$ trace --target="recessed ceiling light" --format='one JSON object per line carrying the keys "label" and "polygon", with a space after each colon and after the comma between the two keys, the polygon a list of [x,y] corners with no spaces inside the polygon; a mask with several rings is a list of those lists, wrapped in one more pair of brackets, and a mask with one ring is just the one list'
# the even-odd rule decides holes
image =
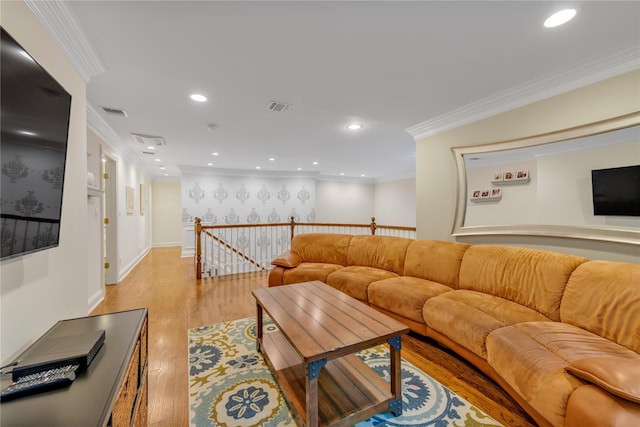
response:
{"label": "recessed ceiling light", "polygon": [[204,95],[198,94],[191,94],[190,97],[193,100],[199,102],[206,102],[207,100],[207,99]]}
{"label": "recessed ceiling light", "polygon": [[303,169],[301,168],[297,168],[297,171],[301,171]]}
{"label": "recessed ceiling light", "polygon": [[213,156],[217,156],[220,154],[216,152],[213,152],[212,154]]}
{"label": "recessed ceiling light", "polygon": [[271,157],[273,158],[269,158],[269,161],[275,161],[275,158]]}
{"label": "recessed ceiling light", "polygon": [[169,174],[168,173],[164,173],[164,176],[168,176]]}
{"label": "recessed ceiling light", "polygon": [[155,150],[155,147],[153,146],[148,146],[147,149],[151,150]]}
{"label": "recessed ceiling light", "polygon": [[352,130],[359,130],[363,128],[363,125],[361,124],[354,123],[352,124],[347,125],[347,129]]}
{"label": "recessed ceiling light", "polygon": [[160,170],[165,170],[166,168],[164,166],[160,166]]}
{"label": "recessed ceiling light", "polygon": [[157,162],[161,162],[161,159],[156,158],[155,161]]}
{"label": "recessed ceiling light", "polygon": [[365,177],[365,174],[361,174],[361,177]]}
{"label": "recessed ceiling light", "polygon": [[213,166],[213,163],[210,162],[206,164],[209,166]]}
{"label": "recessed ceiling light", "polygon": [[556,27],[564,24],[572,19],[576,14],[576,9],[566,9],[555,13],[545,20],[544,25],[545,27],[550,28]]}
{"label": "recessed ceiling light", "polygon": [[344,176],[345,175],[343,171],[342,173],[341,171],[340,176]]}
{"label": "recessed ceiling light", "polygon": [[261,169],[261,166],[256,166],[256,169],[259,169],[257,170]]}
{"label": "recessed ceiling light", "polygon": [[319,162],[315,161],[314,160],[313,165],[318,165],[318,163]]}

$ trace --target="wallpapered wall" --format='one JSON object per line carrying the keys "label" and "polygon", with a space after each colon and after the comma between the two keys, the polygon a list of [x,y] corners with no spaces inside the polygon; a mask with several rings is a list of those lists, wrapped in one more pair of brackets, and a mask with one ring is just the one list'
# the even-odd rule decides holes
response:
{"label": "wallpapered wall", "polygon": [[196,217],[200,217],[207,224],[233,224],[246,223],[251,224],[289,222],[292,215],[296,221],[307,222],[314,222],[316,217],[316,185],[315,180],[308,178],[239,177],[186,174],[182,176],[182,222],[192,223]]}

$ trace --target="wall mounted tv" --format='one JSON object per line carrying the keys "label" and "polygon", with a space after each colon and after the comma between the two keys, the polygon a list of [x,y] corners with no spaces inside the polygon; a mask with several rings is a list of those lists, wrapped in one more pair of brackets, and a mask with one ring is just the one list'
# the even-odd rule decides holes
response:
{"label": "wall mounted tv", "polygon": [[60,229],[71,100],[71,95],[12,38],[4,29],[0,27],[1,33],[0,56],[0,161],[1,165],[0,212],[1,260],[59,246]]}
{"label": "wall mounted tv", "polygon": [[594,215],[629,216],[640,216],[640,165],[604,169],[592,170],[592,186]]}

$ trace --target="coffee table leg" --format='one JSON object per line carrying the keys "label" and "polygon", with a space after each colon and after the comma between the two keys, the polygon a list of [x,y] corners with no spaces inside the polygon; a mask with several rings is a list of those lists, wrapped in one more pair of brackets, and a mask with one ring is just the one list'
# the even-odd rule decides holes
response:
{"label": "coffee table leg", "polygon": [[261,344],[263,337],[263,310],[261,305],[257,303],[256,331],[257,336],[256,343],[256,348],[259,353],[261,350]]}
{"label": "coffee table leg", "polygon": [[319,359],[305,365],[306,375],[305,387],[306,401],[306,427],[314,427],[318,426],[318,379],[320,371],[327,362],[327,359]]}
{"label": "coffee table leg", "polygon": [[402,394],[401,361],[401,335],[387,339],[390,346],[390,380],[391,392],[395,398],[389,402],[389,411],[393,413],[396,417],[402,415]]}

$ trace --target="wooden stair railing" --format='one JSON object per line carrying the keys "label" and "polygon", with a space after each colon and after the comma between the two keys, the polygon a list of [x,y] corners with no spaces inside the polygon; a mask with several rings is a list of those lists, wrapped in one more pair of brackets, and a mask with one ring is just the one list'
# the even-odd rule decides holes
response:
{"label": "wooden stair railing", "polygon": [[[196,218],[194,227],[195,237],[195,249],[196,279],[201,280],[203,271],[202,248],[202,242],[203,234],[234,253],[259,270],[265,270],[269,267],[264,265],[257,260],[235,247],[229,242],[213,234],[208,230],[217,229],[248,228],[273,228],[277,227],[289,229],[289,242],[294,238],[297,229],[301,229],[302,233],[309,232],[316,232],[324,228],[328,232],[346,232],[337,230],[347,230],[348,233],[355,234],[357,230],[375,235],[377,231],[384,231],[384,235],[403,235],[407,237],[415,238],[416,227],[390,226],[381,226],[376,224],[374,216],[369,224],[302,223],[296,222],[293,215],[288,223],[250,224],[218,225],[203,225],[201,218]],[[276,257],[279,254],[273,254],[272,258]]]}

